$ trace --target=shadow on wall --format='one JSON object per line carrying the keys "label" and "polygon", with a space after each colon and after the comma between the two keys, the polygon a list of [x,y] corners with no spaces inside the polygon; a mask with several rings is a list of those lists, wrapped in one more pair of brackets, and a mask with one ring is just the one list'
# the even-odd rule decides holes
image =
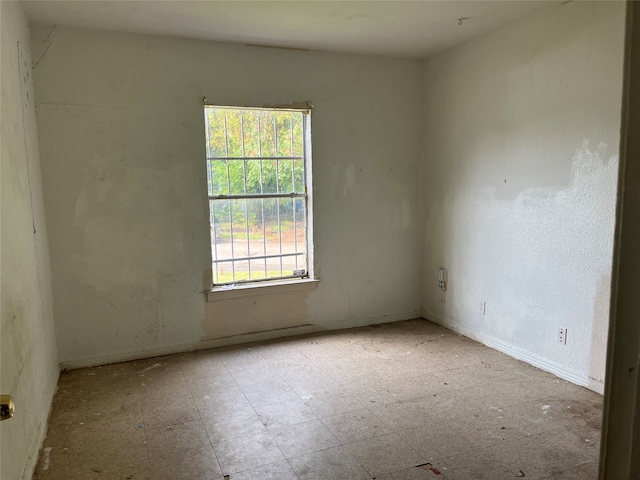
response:
{"label": "shadow on wall", "polygon": [[601,394],[604,394],[604,384],[606,368],[606,358],[609,326],[611,290],[611,273],[601,276],[596,291],[596,295],[594,301],[594,315],[592,324],[590,357],[589,380],[589,388]]}

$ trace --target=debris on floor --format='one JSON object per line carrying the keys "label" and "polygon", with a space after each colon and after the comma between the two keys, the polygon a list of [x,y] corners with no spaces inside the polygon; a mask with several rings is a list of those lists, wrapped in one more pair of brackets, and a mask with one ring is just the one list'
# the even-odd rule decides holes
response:
{"label": "debris on floor", "polygon": [[520,478],[525,477],[525,473],[521,470],[520,469],[516,475],[517,478]]}
{"label": "debris on floor", "polygon": [[45,471],[49,468],[50,460],[50,453],[52,449],[52,447],[47,447],[43,449],[43,465],[42,470]]}
{"label": "debris on floor", "polygon": [[430,471],[436,475],[441,475],[441,472],[434,467],[433,466],[433,465],[429,463],[424,463],[426,464],[417,465],[416,468],[422,468],[423,470]]}

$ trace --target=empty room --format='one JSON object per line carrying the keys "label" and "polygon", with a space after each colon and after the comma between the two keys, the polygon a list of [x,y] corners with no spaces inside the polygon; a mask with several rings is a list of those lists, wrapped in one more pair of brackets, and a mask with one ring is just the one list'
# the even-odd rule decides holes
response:
{"label": "empty room", "polygon": [[640,408],[639,243],[640,145],[632,133],[640,128],[640,15],[632,2],[614,1],[1,1],[1,366],[0,477],[4,480],[138,480],[481,479],[640,479]]}

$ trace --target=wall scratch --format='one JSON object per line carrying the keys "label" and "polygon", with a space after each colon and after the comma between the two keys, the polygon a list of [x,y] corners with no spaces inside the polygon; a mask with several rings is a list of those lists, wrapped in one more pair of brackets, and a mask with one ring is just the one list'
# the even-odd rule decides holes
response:
{"label": "wall scratch", "polygon": [[32,69],[35,70],[40,63],[42,61],[52,45],[52,43],[49,39],[56,29],[58,25],[54,25],[49,32],[43,41],[48,43],[48,45],[38,60],[33,66]]}
{"label": "wall scratch", "polygon": [[326,98],[320,98],[317,100],[323,101],[327,101],[335,99],[341,96],[350,92],[353,88],[359,79],[362,73],[363,69],[361,66],[356,76],[349,86],[344,90],[330,97]]}

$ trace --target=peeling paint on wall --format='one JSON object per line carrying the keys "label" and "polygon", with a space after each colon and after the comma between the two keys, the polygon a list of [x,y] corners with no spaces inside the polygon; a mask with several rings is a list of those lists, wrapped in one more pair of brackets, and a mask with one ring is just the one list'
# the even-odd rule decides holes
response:
{"label": "peeling paint on wall", "polygon": [[[49,217],[57,315],[60,320],[60,356],[67,366],[108,362],[212,345],[220,338],[242,341],[252,332],[276,331],[284,335],[298,328],[337,328],[416,317],[419,313],[419,265],[412,256],[379,254],[383,252],[420,252],[419,225],[406,213],[418,211],[419,199],[418,167],[420,155],[421,93],[422,62],[271,49],[250,49],[239,45],[61,28],[48,38],[51,26],[34,25],[32,36],[38,56],[53,42],[35,73],[45,195]],[[211,249],[206,173],[203,99],[218,105],[295,105],[295,98],[313,102],[312,134],[313,144],[315,267],[322,280],[312,294],[297,292],[206,302],[205,291],[211,287]],[[382,217],[372,203],[382,191],[388,194],[399,223],[398,229],[390,228],[392,215]],[[366,287],[369,296],[358,295]]]}
{"label": "peeling paint on wall", "polygon": [[[601,391],[606,347],[606,334],[616,198],[621,95],[624,12],[623,4],[573,3],[561,8],[542,10],[531,17],[429,60],[426,69],[425,98],[426,129],[425,146],[426,155],[424,196],[425,222],[424,315],[568,379]],[[438,290],[434,279],[437,268],[444,266],[450,272],[446,294]],[[567,328],[570,333],[566,346],[555,341],[558,328]],[[486,302],[486,315],[478,316],[477,303]]]}

